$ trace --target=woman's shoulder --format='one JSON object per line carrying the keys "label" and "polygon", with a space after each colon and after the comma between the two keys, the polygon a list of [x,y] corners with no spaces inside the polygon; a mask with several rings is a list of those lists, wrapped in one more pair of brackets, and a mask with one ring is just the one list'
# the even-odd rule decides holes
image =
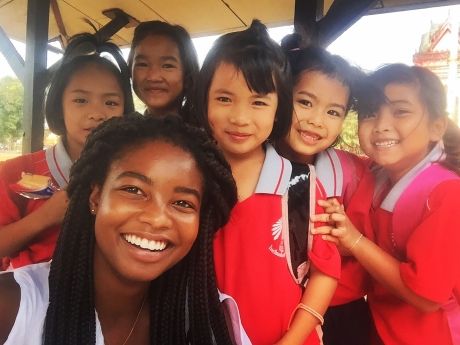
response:
{"label": "woman's shoulder", "polygon": [[50,263],[41,263],[22,267],[11,271],[0,273],[0,310],[3,310],[0,314],[0,343],[8,340],[7,344],[21,343],[25,339],[40,337],[49,299],[48,279]]}

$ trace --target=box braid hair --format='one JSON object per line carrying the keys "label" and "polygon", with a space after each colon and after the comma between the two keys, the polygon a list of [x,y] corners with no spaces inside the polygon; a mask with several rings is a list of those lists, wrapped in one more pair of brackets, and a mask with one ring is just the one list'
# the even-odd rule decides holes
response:
{"label": "box braid hair", "polygon": [[[93,281],[93,254],[95,243],[94,227],[95,219],[89,208],[89,196],[94,185],[102,186],[113,161],[129,153],[129,149],[150,141],[163,141],[179,147],[193,156],[203,176],[204,188],[198,236],[190,252],[175,266],[151,282],[149,293],[150,307],[150,344],[231,344],[223,313],[221,309],[215,280],[212,244],[214,232],[226,223],[237,200],[236,187],[229,166],[221,154],[203,130],[185,125],[179,117],[171,115],[167,117],[143,117],[139,113],[120,118],[113,118],[102,124],[90,134],[80,158],[72,167],[70,182],[68,186],[69,204],[51,265],[49,280],[50,301],[46,317],[44,333],[44,344],[95,344],[95,311]],[[186,320],[187,311],[189,315],[188,327]]]}

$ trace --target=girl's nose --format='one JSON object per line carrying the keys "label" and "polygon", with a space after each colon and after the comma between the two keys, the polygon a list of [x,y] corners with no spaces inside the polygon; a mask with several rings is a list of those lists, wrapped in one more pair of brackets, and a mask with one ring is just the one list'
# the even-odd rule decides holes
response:
{"label": "girl's nose", "polygon": [[231,124],[238,126],[244,126],[248,124],[249,122],[248,111],[250,111],[248,108],[242,105],[237,105],[232,108],[231,113],[229,120]]}
{"label": "girl's nose", "polygon": [[376,119],[374,129],[375,132],[384,132],[389,131],[392,126],[393,120],[393,115],[390,107],[388,106],[382,106],[378,111],[376,115]]}

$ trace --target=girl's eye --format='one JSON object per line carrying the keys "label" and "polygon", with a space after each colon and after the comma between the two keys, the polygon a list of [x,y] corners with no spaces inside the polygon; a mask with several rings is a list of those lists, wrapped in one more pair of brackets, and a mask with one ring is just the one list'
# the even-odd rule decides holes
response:
{"label": "girl's eye", "polygon": [[253,102],[253,105],[258,106],[267,106],[268,104],[266,102],[257,100]]}
{"label": "girl's eye", "polygon": [[169,69],[177,68],[176,67],[176,65],[172,64],[164,64],[163,63],[162,68]]}
{"label": "girl's eye", "polygon": [[377,114],[374,112],[370,113],[362,114],[358,114],[358,119],[359,121],[363,121],[367,120],[374,119],[377,117]]}
{"label": "girl's eye", "polygon": [[231,101],[232,100],[228,97],[222,96],[220,96],[215,99],[218,101],[224,103],[230,103]]}
{"label": "girl's eye", "polygon": [[113,101],[109,100],[105,102],[106,105],[114,107],[119,106],[120,104],[119,102],[115,101]]}
{"label": "girl's eye", "polygon": [[130,194],[139,195],[144,195],[144,192],[139,188],[135,186],[124,186],[126,187],[122,187],[121,190],[126,192]]}
{"label": "girl's eye", "polygon": [[147,67],[147,63],[145,62],[135,62],[134,67]]}
{"label": "girl's eye", "polygon": [[87,103],[87,100],[83,98],[77,98],[73,99],[74,104],[75,103],[82,104]]}
{"label": "girl's eye", "polygon": [[330,110],[327,112],[330,116],[331,115],[335,117],[343,117],[342,113],[339,112],[334,110]]}
{"label": "girl's eye", "polygon": [[311,101],[310,101],[306,99],[301,99],[297,100],[297,102],[298,103],[305,107],[311,107],[313,106]]}
{"label": "girl's eye", "polygon": [[397,116],[403,116],[409,113],[411,111],[404,109],[394,109],[393,112],[394,115]]}

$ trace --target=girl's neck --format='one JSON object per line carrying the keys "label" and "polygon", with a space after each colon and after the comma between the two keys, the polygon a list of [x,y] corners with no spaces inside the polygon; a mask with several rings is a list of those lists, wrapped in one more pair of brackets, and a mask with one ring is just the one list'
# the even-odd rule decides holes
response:
{"label": "girl's neck", "polygon": [[241,201],[252,195],[255,191],[263,165],[265,158],[265,149],[261,146],[260,148],[246,155],[234,155],[224,154],[231,167],[232,173],[237,186],[238,196],[238,200]]}
{"label": "girl's neck", "polygon": [[79,145],[69,145],[69,144],[65,137],[62,137],[62,140],[65,148],[72,162],[74,162],[80,157],[83,147]]}
{"label": "girl's neck", "polygon": [[310,155],[306,155],[300,154],[292,150],[292,149],[285,141],[281,141],[281,142],[277,144],[276,148],[279,154],[292,162],[303,164],[314,164],[317,156],[317,154]]}

